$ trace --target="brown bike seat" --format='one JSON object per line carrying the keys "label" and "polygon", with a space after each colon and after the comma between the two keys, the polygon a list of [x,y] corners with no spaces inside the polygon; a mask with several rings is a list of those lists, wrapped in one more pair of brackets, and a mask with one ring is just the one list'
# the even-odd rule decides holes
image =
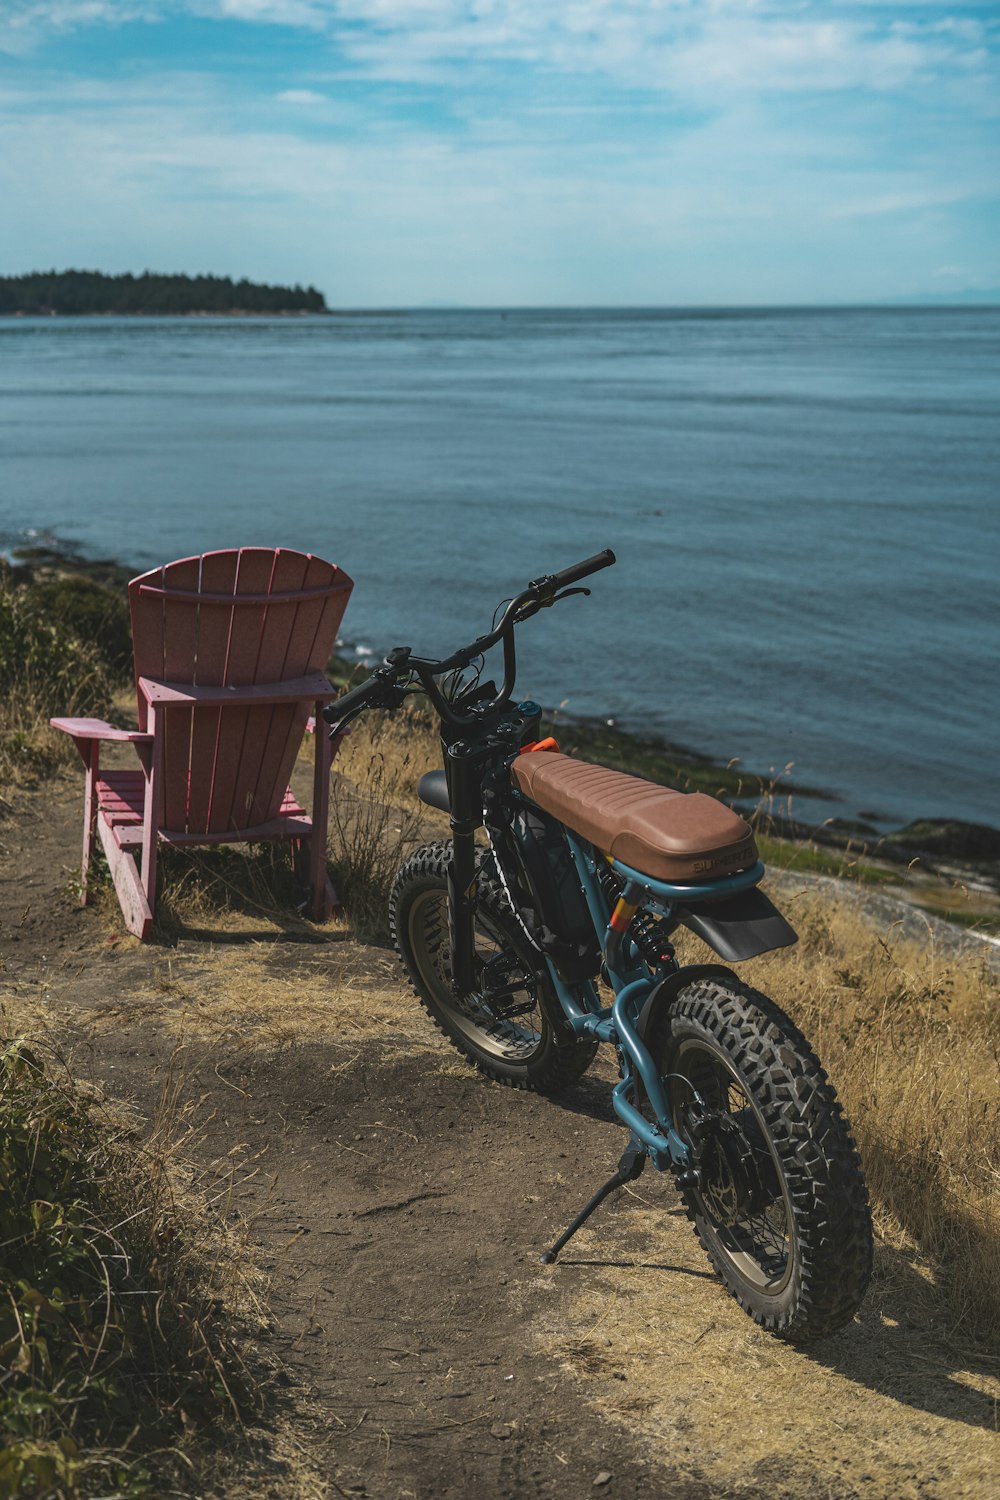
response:
{"label": "brown bike seat", "polygon": [[702,793],[686,794],[554,752],[542,751],[518,755],[511,768],[516,784],[529,799],[601,849],[639,872],[668,883],[714,879],[752,866],[759,859],[753,833],[748,822],[715,798]]}

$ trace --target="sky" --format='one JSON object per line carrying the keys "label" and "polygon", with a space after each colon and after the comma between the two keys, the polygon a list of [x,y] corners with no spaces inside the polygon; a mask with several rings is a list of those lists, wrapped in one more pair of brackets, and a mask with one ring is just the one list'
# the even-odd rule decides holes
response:
{"label": "sky", "polygon": [[0,275],[52,268],[209,272],[319,286],[334,307],[774,304],[890,301],[1000,289],[1000,3],[906,3],[890,0],[50,0],[0,0]]}

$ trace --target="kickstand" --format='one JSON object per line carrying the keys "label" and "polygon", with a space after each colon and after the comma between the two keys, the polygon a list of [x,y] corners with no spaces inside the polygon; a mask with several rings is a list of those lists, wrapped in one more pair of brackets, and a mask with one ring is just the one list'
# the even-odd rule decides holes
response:
{"label": "kickstand", "polygon": [[591,1215],[614,1190],[639,1177],[643,1170],[647,1157],[646,1148],[633,1137],[621,1159],[615,1172],[589,1201],[564,1232],[551,1247],[539,1256],[542,1264],[553,1264],[559,1253]]}

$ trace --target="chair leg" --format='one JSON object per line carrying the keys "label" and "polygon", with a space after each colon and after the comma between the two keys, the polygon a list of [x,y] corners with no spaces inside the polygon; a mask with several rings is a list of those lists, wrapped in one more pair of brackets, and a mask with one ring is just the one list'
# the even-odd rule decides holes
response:
{"label": "chair leg", "polygon": [[153,925],[152,908],[148,900],[144,880],[140,878],[135,858],[129,851],[120,846],[112,829],[105,818],[100,816],[97,823],[97,830],[107,858],[126,928],[143,941],[148,937]]}
{"label": "chair leg", "polygon": [[88,744],[85,762],[84,824],[83,829],[80,905],[87,906],[89,873],[97,808],[96,781],[99,769],[99,741],[93,740]]}
{"label": "chair leg", "polygon": [[[153,734],[152,746],[136,746],[146,779],[143,824],[141,886],[151,921],[156,909],[158,834],[162,814],[160,777],[162,762],[162,735],[156,733],[156,714],[150,708],[147,726]],[[141,936],[146,936],[147,928]]]}
{"label": "chair leg", "polygon": [[144,844],[142,874],[142,885],[148,907],[151,913],[155,913],[156,907],[157,872],[157,842],[155,833],[148,846],[148,852]]}

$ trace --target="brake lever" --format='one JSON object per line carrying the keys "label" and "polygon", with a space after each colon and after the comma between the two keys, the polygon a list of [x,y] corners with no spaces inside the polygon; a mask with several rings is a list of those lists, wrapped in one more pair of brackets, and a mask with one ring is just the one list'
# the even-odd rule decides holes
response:
{"label": "brake lever", "polygon": [[570,587],[549,597],[529,601],[515,617],[515,623],[521,623],[530,618],[542,609],[550,607],[556,603],[573,595],[590,595],[591,589],[583,587]]}
{"label": "brake lever", "polygon": [[347,732],[351,724],[365,711],[364,706],[350,711],[341,719],[332,721],[327,720],[327,730],[328,738],[332,741],[337,740]]}
{"label": "brake lever", "polygon": [[[326,721],[329,725],[329,738],[333,739],[344,733],[351,723],[371,708],[394,710],[401,706],[410,689],[408,684],[403,684],[395,680],[396,675],[386,664],[372,671],[371,678],[381,679],[382,686],[377,698],[368,703],[363,703],[347,711],[342,718]],[[336,699],[330,707],[336,708]]]}

